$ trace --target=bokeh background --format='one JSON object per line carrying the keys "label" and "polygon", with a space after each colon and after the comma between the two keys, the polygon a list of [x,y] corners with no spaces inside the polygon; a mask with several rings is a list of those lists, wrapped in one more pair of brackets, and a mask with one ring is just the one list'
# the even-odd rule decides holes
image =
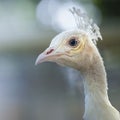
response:
{"label": "bokeh background", "polygon": [[64,30],[69,29],[73,26],[73,20],[68,12],[68,8],[74,6],[80,6],[82,10],[86,10],[88,14],[100,27],[103,38],[103,41],[98,41],[98,47],[104,59],[106,68],[108,74],[109,92],[110,99],[113,105],[120,111],[120,7],[119,9],[120,1],[118,0],[40,0],[0,0],[0,120],[66,120],[81,120],[84,112],[84,98],[82,82],[81,77],[78,72],[68,68],[61,67],[54,63],[44,63],[37,66],[34,65],[36,59],[39,53],[41,53],[49,44],[52,38],[59,33]]}

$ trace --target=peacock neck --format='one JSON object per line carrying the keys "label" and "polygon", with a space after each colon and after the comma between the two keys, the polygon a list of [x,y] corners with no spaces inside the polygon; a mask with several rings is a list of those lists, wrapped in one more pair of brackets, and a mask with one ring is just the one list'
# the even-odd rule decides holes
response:
{"label": "peacock neck", "polygon": [[[93,58],[93,64],[86,69],[87,70],[83,72],[84,81],[83,79],[84,86],[85,100],[85,110],[84,117],[86,118],[85,120],[94,120],[94,118],[92,118],[92,113],[93,115],[94,117],[96,113],[96,108],[101,108],[99,107],[103,104],[110,104],[108,97],[107,90],[107,84],[105,68],[104,67],[103,62],[100,56],[95,57],[97,58]],[[91,119],[90,118],[91,115]]]}
{"label": "peacock neck", "polygon": [[94,98],[92,95],[96,95],[94,96],[100,98],[98,99],[102,99],[104,98],[108,100],[107,88],[108,90],[107,84],[106,73],[104,65],[102,60],[100,56],[97,56],[97,58],[94,58],[94,60],[93,64],[86,69],[86,71],[84,71],[83,75],[84,79],[83,84],[84,82],[84,87],[85,97],[89,97],[87,96]]}
{"label": "peacock neck", "polygon": [[[96,56],[93,60],[93,64],[83,72],[84,82],[83,80],[84,85],[85,101],[85,108],[84,119],[87,120],[104,120],[98,117],[103,116],[104,112],[103,112],[107,107],[105,106],[110,106],[110,107],[112,106],[109,100],[107,90],[107,84],[105,68],[101,57],[100,55],[98,56]],[[106,118],[104,119],[107,120]],[[109,111],[108,112],[109,114]]]}
{"label": "peacock neck", "polygon": [[96,55],[94,55],[91,61],[89,66],[84,69],[84,71],[82,71],[83,77],[84,77],[84,81],[83,81],[84,83],[85,95],[88,94],[86,95],[90,94],[90,96],[93,92],[95,95],[95,93],[103,95],[107,97],[108,96],[107,93],[108,85],[107,87],[107,82],[106,73],[104,65],[102,58],[99,53]]}

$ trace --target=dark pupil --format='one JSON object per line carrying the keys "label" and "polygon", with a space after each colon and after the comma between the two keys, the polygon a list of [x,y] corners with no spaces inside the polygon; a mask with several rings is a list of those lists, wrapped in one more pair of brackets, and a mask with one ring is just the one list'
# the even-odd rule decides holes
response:
{"label": "dark pupil", "polygon": [[72,46],[76,46],[77,44],[77,43],[76,39],[72,39],[69,41],[69,45]]}

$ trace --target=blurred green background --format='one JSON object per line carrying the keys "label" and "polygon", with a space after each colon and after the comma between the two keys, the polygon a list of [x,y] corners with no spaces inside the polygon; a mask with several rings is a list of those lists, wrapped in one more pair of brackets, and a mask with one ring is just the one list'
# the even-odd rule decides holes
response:
{"label": "blurred green background", "polygon": [[71,22],[70,19],[64,17],[65,10],[72,6],[77,5],[81,7],[81,8],[85,8],[89,16],[93,18],[95,22],[97,22],[101,29],[101,33],[103,37],[103,41],[98,41],[98,47],[104,59],[107,72],[108,76],[109,89],[109,93],[110,99],[113,105],[120,111],[120,7],[119,9],[120,1],[118,0],[53,0],[0,0],[0,120],[66,120],[81,120],[84,112],[84,99],[82,82],[81,77],[76,71],[56,65],[55,63],[44,63],[37,66],[34,65],[36,59],[39,53],[41,53],[49,44],[52,38],[59,33],[64,30],[65,30],[71,26],[66,24]]}

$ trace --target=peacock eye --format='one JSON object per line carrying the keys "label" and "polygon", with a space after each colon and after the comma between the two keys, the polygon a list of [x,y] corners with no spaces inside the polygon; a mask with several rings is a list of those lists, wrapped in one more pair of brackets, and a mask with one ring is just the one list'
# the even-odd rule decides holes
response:
{"label": "peacock eye", "polygon": [[76,47],[78,43],[79,42],[75,39],[77,38],[73,38],[69,40],[69,45],[73,47]]}

